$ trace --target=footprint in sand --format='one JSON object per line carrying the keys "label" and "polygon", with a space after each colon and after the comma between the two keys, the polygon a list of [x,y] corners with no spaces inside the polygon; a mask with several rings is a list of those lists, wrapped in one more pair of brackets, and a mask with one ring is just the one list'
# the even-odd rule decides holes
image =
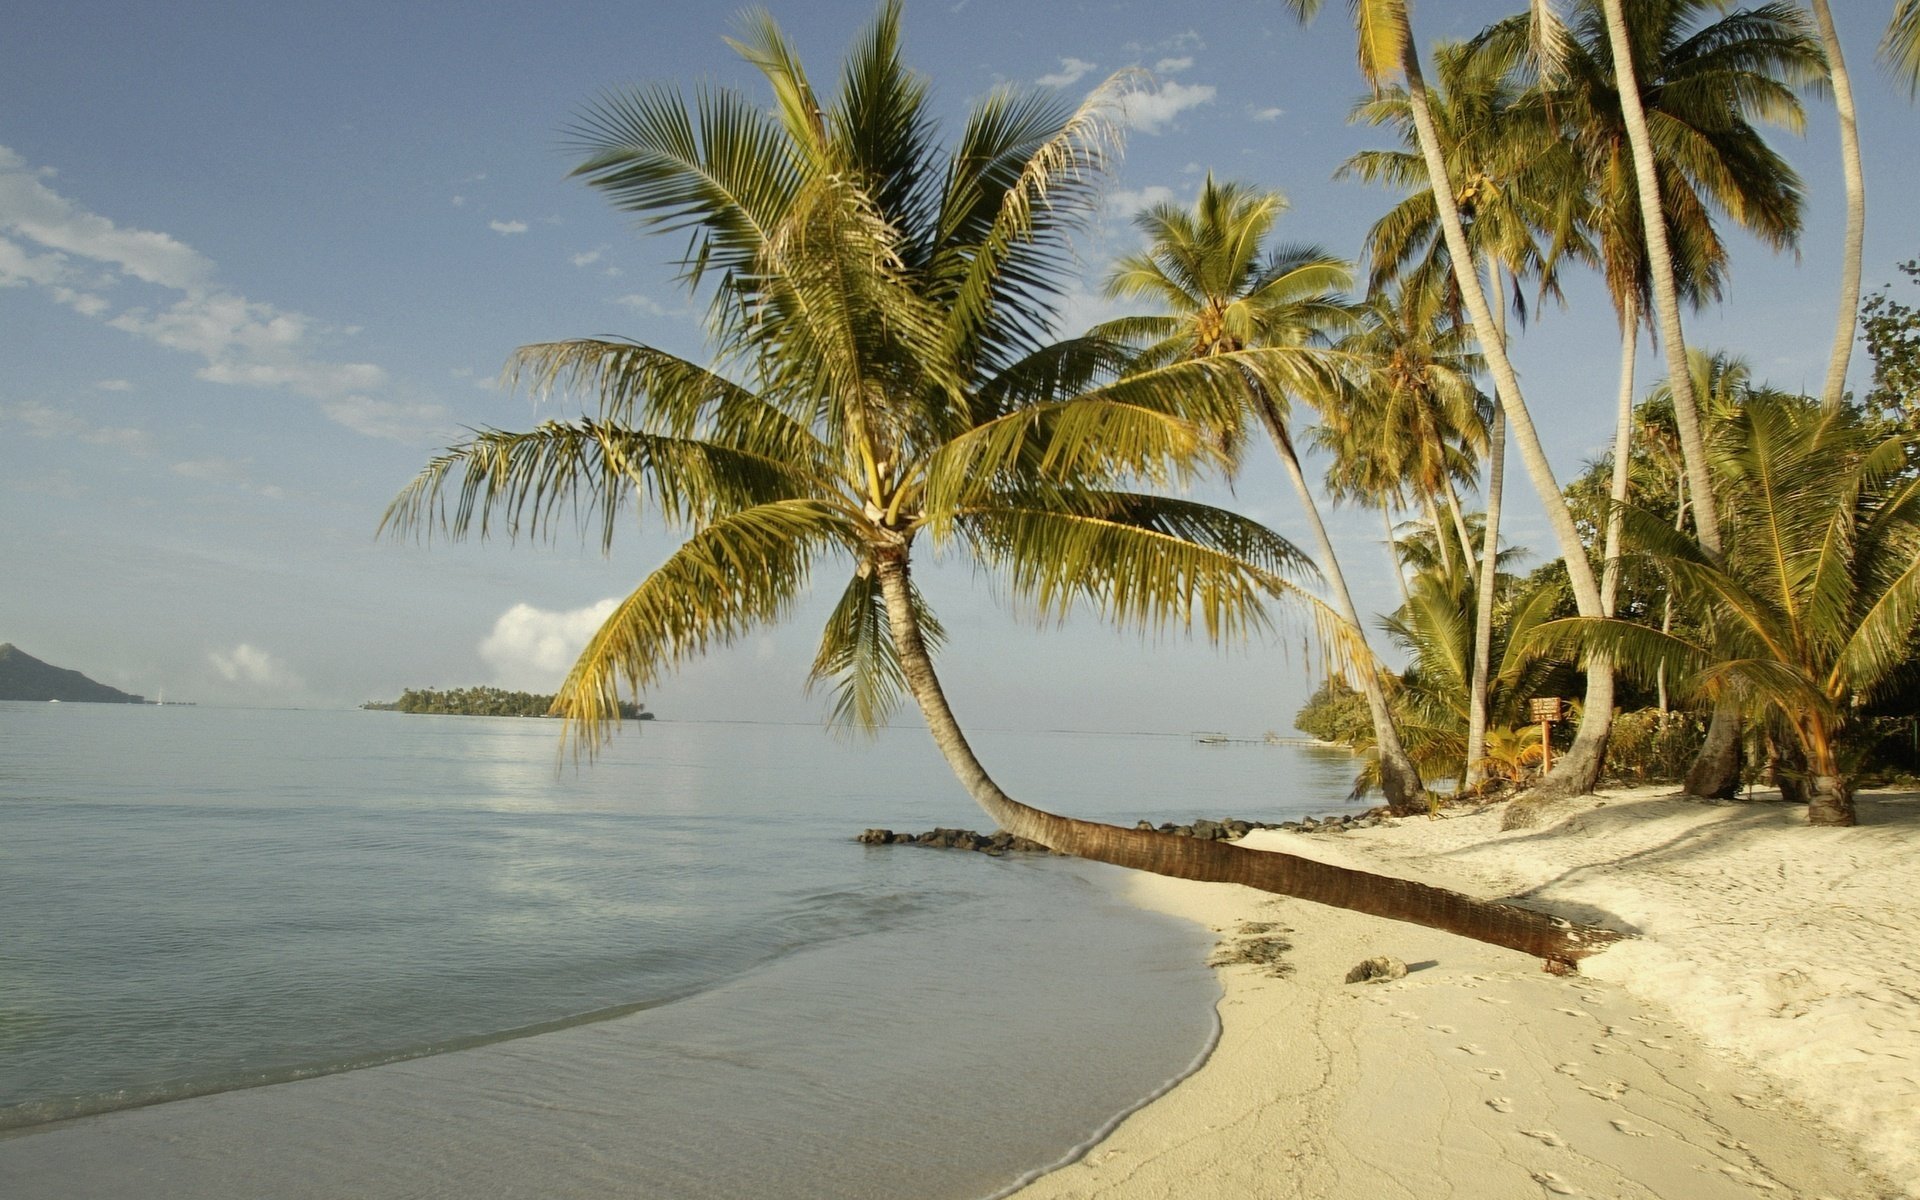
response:
{"label": "footprint in sand", "polygon": [[1645,1137],[1650,1136],[1648,1132],[1635,1128],[1627,1119],[1614,1119],[1609,1123],[1620,1133],[1629,1137]]}
{"label": "footprint in sand", "polygon": [[1580,1194],[1578,1189],[1552,1172],[1532,1172],[1532,1179],[1552,1194],[1572,1196]]}
{"label": "footprint in sand", "polygon": [[1504,1079],[1506,1073],[1504,1069],[1493,1067],[1481,1067],[1475,1069],[1477,1072],[1486,1076],[1491,1080],[1497,1080]]}
{"label": "footprint in sand", "polygon": [[1581,1072],[1582,1068],[1581,1064],[1570,1062],[1563,1062],[1555,1067],[1555,1072],[1569,1076],[1578,1076]]}
{"label": "footprint in sand", "polygon": [[1583,1017],[1587,1015],[1577,1010],[1565,1007],[1557,1007],[1554,1011],[1573,1017]]}
{"label": "footprint in sand", "polygon": [[1472,1043],[1458,1045],[1457,1049],[1470,1055],[1476,1056],[1480,1056],[1486,1053],[1485,1049]]}
{"label": "footprint in sand", "polygon": [[1441,1024],[1437,1024],[1429,1027],[1431,1029],[1446,1034],[1450,1035],[1456,1032],[1455,1026]]}
{"label": "footprint in sand", "polygon": [[1477,998],[1484,1002],[1499,1005],[1509,1005],[1511,1001],[1503,998],[1491,996],[1482,996]]}
{"label": "footprint in sand", "polygon": [[1539,1141],[1549,1146],[1556,1147],[1563,1147],[1567,1144],[1558,1134],[1550,1130],[1521,1130],[1522,1135]]}
{"label": "footprint in sand", "polygon": [[1735,1181],[1762,1191],[1778,1190],[1773,1182],[1735,1165],[1727,1164],[1720,1167],[1721,1173]]}
{"label": "footprint in sand", "polygon": [[1630,1089],[1623,1081],[1615,1080],[1609,1080],[1604,1088],[1592,1086],[1582,1085],[1580,1090],[1596,1098],[1610,1102],[1619,1100]]}
{"label": "footprint in sand", "polygon": [[1506,1097],[1495,1097],[1486,1101],[1487,1106],[1497,1112],[1504,1114],[1511,1113],[1514,1107],[1513,1099]]}

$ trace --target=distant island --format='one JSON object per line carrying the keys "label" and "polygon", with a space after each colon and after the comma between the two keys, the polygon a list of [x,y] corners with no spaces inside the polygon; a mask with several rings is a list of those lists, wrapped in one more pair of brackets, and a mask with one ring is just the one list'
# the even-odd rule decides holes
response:
{"label": "distant island", "polygon": [[127,693],[95,681],[77,671],[54,666],[25,653],[10,643],[0,644],[0,701],[120,703],[127,704],[145,704],[145,697]]}
{"label": "distant island", "polygon": [[[482,686],[448,690],[407,689],[395,702],[370,701],[360,706],[366,710],[449,715],[508,717],[550,717],[555,695],[539,694]],[[622,701],[618,705],[621,719],[645,721],[656,719],[644,704]]]}

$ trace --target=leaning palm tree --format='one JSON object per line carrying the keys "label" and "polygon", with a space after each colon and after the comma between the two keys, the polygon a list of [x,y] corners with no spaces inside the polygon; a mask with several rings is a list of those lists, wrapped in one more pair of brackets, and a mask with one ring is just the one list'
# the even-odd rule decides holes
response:
{"label": "leaning palm tree", "polygon": [[[1844,402],[1846,376],[1858,322],[1865,219],[1865,187],[1851,79],[1827,0],[1810,0],[1820,39],[1837,112],[1846,208],[1838,318],[1821,395],[1824,403],[1834,407]],[[1920,8],[1916,9],[1916,23],[1920,25]]]}
{"label": "leaning palm tree", "polygon": [[1802,790],[1814,825],[1852,825],[1854,818],[1846,739],[1859,707],[1871,701],[1904,661],[1920,621],[1920,477],[1912,468],[1920,443],[1911,432],[1878,430],[1851,408],[1836,409],[1779,393],[1754,392],[1720,423],[1713,448],[1733,536],[1723,557],[1669,526],[1663,515],[1630,508],[1628,525],[1637,543],[1682,594],[1710,616],[1703,636],[1691,637],[1616,619],[1562,621],[1543,627],[1542,638],[1597,646],[1650,676],[1665,666],[1682,692],[1731,701],[1755,722],[1778,721],[1790,728],[1807,767]]}
{"label": "leaning palm tree", "polygon": [[[1209,174],[1191,211],[1172,202],[1153,205],[1136,217],[1136,225],[1149,240],[1148,248],[1115,263],[1105,286],[1110,296],[1149,301],[1165,310],[1164,315],[1123,318],[1101,329],[1130,339],[1141,346],[1139,362],[1145,365],[1237,355],[1251,347],[1306,348],[1352,320],[1336,293],[1352,282],[1349,265],[1314,247],[1284,247],[1268,252],[1264,243],[1286,203],[1280,193],[1218,183]],[[1335,608],[1355,644],[1366,645],[1360,618],[1299,459],[1288,424],[1289,396],[1249,379],[1249,413],[1267,432],[1288,474],[1312,530]],[[1372,721],[1382,789],[1392,810],[1403,813],[1424,808],[1424,784],[1402,745],[1375,666],[1368,657],[1358,672]],[[1322,406],[1335,377],[1330,374],[1311,390]],[[1237,426],[1224,439],[1234,445],[1241,441]]]}
{"label": "leaning palm tree", "polygon": [[1274,390],[1298,385],[1318,364],[1285,347],[1126,371],[1122,348],[1096,338],[1045,341],[1069,267],[1067,232],[1092,201],[1110,129],[1101,91],[1075,111],[1044,95],[997,91],[975,106],[954,151],[940,152],[923,82],[899,60],[899,5],[889,3],[849,57],[837,97],[818,95],[778,27],[754,17],[738,49],[773,85],[771,114],[732,91],[645,90],[606,97],[580,123],[581,175],[648,226],[690,234],[688,283],[710,291],[711,368],[638,343],[587,340],[528,346],[516,354],[508,375],[537,389],[566,388],[594,399],[596,414],[519,433],[484,430],[431,462],[387,511],[392,529],[547,534],[575,519],[607,540],[630,509],[684,533],[686,540],[619,603],[582,652],[554,701],[577,747],[590,753],[614,723],[618,695],[788,612],[824,563],[846,569],[847,582],[823,634],[812,677],[831,686],[840,719],[873,726],[910,695],[963,787],[1004,829],[1071,853],[1175,876],[1226,881],[1449,929],[1570,964],[1616,935],[1568,928],[1539,913],[1287,856],[1078,820],[1021,804],[999,789],[972,751],[933,669],[942,630],[911,575],[917,547],[965,552],[1037,610],[1059,614],[1082,604],[1135,627],[1184,626],[1224,639],[1262,628],[1271,598],[1296,595],[1301,555],[1273,533],[1235,514],[1141,488],[1188,477],[1221,458],[1214,435],[1244,403],[1250,381]]}
{"label": "leaning palm tree", "polygon": [[[1406,0],[1347,0],[1358,36],[1359,63],[1362,74],[1376,89],[1397,73],[1406,87],[1407,102],[1456,284],[1495,386],[1495,392],[1523,464],[1536,491],[1566,568],[1578,611],[1596,617],[1603,611],[1599,584],[1541,442],[1480,279],[1480,259],[1469,240],[1440,136],[1436,127],[1416,41],[1412,34]],[[1598,775],[1611,718],[1610,706],[1587,706],[1574,747],[1541,786],[1560,793],[1589,791]],[[1321,0],[1287,0],[1288,6],[1304,21],[1317,13]]]}

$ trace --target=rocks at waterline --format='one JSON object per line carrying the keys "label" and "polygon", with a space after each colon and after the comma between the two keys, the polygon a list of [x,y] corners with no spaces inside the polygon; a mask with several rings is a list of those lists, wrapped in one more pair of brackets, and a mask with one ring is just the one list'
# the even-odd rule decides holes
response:
{"label": "rocks at waterline", "polygon": [[[1236,840],[1255,830],[1279,830],[1304,834],[1337,833],[1398,823],[1386,815],[1385,808],[1358,814],[1345,814],[1275,823],[1226,818],[1219,820],[1197,819],[1189,824],[1136,822],[1137,829],[1205,840],[1225,841]],[[1042,844],[999,830],[987,835],[973,830],[939,827],[921,834],[899,833],[889,829],[868,828],[853,840],[865,845],[913,845],[946,849],[957,849],[999,855],[1011,852],[1054,853]]]}

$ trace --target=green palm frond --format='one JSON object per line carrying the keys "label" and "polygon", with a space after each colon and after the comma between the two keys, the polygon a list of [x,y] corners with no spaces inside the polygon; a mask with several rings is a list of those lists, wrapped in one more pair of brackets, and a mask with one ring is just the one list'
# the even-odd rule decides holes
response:
{"label": "green palm frond", "polygon": [[1891,20],[1879,47],[1880,58],[1897,79],[1906,84],[1911,95],[1920,95],[1920,0],[1897,0]]}
{"label": "green palm frond", "polygon": [[805,590],[814,559],[833,548],[856,552],[859,537],[845,512],[815,500],[781,500],[733,513],[703,527],[659,566],[613,610],[586,645],[555,697],[554,712],[566,719],[566,735],[577,752],[592,753],[618,723],[621,684],[638,695],[665,673],[716,645],[728,645],[751,629],[781,619]]}
{"label": "green palm frond", "polygon": [[1299,550],[1267,528],[1229,511],[1188,501],[1135,493],[1101,493],[1076,491],[1071,508],[1052,496],[1010,497],[971,508],[957,519],[960,532],[976,559],[997,567],[1014,595],[1043,619],[1063,619],[1079,605],[1116,624],[1144,631],[1168,627],[1199,631],[1213,641],[1243,638],[1272,628],[1266,603],[1276,599],[1309,615],[1337,669],[1349,672],[1373,664],[1371,656],[1332,609],[1293,580],[1314,572]]}
{"label": "green palm frond", "polygon": [[[893,640],[877,575],[870,569],[857,570],[828,620],[808,681],[809,688],[828,685],[833,701],[829,721],[836,729],[874,732],[888,723],[906,693],[906,678]],[[936,653],[945,639],[945,630],[925,604],[916,585],[910,592],[917,626],[928,650]]]}
{"label": "green palm frond", "polygon": [[758,504],[816,492],[818,477],[784,460],[699,440],[647,434],[601,421],[549,422],[523,434],[485,429],[432,460],[388,507],[378,532],[489,536],[498,522],[508,536],[551,537],[566,514],[583,534],[595,528],[603,549],[610,546],[619,519],[652,508],[670,525],[696,524]]}

